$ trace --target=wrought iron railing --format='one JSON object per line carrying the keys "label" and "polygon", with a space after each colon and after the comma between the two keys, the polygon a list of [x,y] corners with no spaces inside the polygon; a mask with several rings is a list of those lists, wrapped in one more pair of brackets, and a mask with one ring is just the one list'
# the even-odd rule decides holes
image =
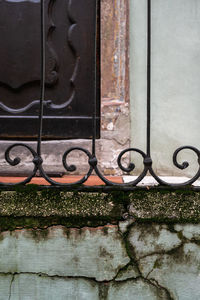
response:
{"label": "wrought iron railing", "polygon": [[[5,160],[12,166],[17,166],[21,161],[19,157],[11,158],[11,150],[19,146],[24,147],[29,150],[33,158],[33,169],[30,175],[25,179],[17,183],[0,183],[1,188],[11,188],[17,185],[25,185],[31,181],[39,171],[40,176],[44,178],[47,182],[49,187],[56,187],[68,189],[83,189],[81,190],[96,189],[111,190],[115,189],[132,190],[138,187],[137,186],[148,173],[154,178],[161,187],[179,188],[191,186],[200,176],[200,152],[196,147],[190,146],[184,146],[177,148],[173,155],[173,162],[174,166],[181,170],[186,169],[190,164],[186,161],[179,163],[177,159],[178,154],[183,150],[188,149],[192,151],[196,154],[198,163],[198,170],[193,177],[182,183],[169,183],[165,181],[157,175],[152,166],[151,151],[151,0],[147,0],[148,7],[147,14],[147,103],[147,129],[146,152],[136,148],[128,148],[123,150],[119,155],[117,160],[119,168],[125,173],[129,173],[134,170],[135,166],[132,162],[127,166],[122,165],[123,157],[128,153],[135,152],[142,156],[143,160],[143,170],[134,180],[128,183],[117,183],[110,180],[103,175],[99,168],[96,153],[96,99],[93,99],[93,131],[91,152],[81,147],[73,147],[65,151],[62,158],[63,165],[66,171],[71,172],[76,171],[76,166],[67,164],[68,156],[71,152],[77,150],[82,151],[88,158],[88,163],[89,169],[83,177],[74,183],[61,183],[56,181],[48,176],[43,167],[43,163],[41,150],[43,117],[43,104],[45,96],[45,43],[44,0],[41,0],[41,73],[40,96],[40,107],[38,120],[39,124],[37,144],[37,150],[35,150],[29,145],[25,143],[15,143],[9,146],[5,152]],[[96,187],[83,186],[93,172],[106,184],[103,186]]]}

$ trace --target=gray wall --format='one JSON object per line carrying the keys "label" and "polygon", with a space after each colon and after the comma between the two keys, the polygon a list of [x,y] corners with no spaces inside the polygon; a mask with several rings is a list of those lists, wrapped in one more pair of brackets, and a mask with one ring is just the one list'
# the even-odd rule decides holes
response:
{"label": "gray wall", "polygon": [[200,279],[199,275],[200,257],[199,253],[200,225],[177,225],[173,226],[153,224],[145,225],[134,223],[127,229],[127,221],[119,224],[93,228],[86,227],[81,229],[73,228],[67,229],[62,226],[49,227],[45,233],[39,229],[7,231],[1,234],[0,249],[0,300],[23,300],[61,300],[65,299],[72,300],[107,300],[167,300],[171,299],[178,300],[198,300],[200,296]]}
{"label": "gray wall", "polygon": [[0,195],[0,300],[113,300],[200,300],[200,227],[199,223],[200,215],[200,192],[189,191],[147,190],[137,190],[131,193],[102,193],[45,191],[39,191],[28,187],[17,192],[2,191]]}
{"label": "gray wall", "polygon": [[[173,167],[172,160],[173,153],[179,146],[190,145],[200,148],[199,135],[200,117],[199,119],[200,107],[199,103],[200,95],[200,4],[199,0],[152,0],[152,117],[151,124],[152,128],[151,133],[152,157],[154,161],[154,169],[161,175],[193,175],[197,169],[197,161],[196,156],[189,151],[185,151],[179,155],[180,161],[187,160],[191,163],[191,167],[184,171],[180,171]],[[147,0],[130,0],[130,94],[131,96],[132,146],[140,148],[145,150],[146,122],[146,20]]]}

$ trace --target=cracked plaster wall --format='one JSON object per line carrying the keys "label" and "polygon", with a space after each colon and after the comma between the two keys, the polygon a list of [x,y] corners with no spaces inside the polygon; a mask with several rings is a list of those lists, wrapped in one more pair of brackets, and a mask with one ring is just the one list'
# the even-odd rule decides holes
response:
{"label": "cracked plaster wall", "polygon": [[137,223],[134,218],[130,218],[117,224],[93,227],[69,228],[62,226],[51,226],[45,229],[31,229],[19,228],[12,231],[2,231],[0,237],[0,300],[18,300],[37,299],[42,300],[51,299],[104,300],[133,299],[140,300],[176,300],[200,300],[200,224],[177,224]]}

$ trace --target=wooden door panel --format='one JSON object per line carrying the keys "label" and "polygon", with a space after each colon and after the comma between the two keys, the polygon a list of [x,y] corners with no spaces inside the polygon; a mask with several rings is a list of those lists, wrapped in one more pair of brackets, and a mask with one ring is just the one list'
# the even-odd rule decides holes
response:
{"label": "wooden door panel", "polygon": [[[92,134],[93,103],[97,88],[97,136],[99,136],[100,118],[99,100],[100,94],[99,69],[96,65],[99,55],[96,51],[95,42],[96,20],[96,5],[94,0],[46,0],[45,5],[46,53],[45,99],[44,103],[43,138],[90,138]],[[39,0],[25,1],[2,0],[0,4],[0,38],[1,42],[0,53],[0,136],[4,138],[36,138],[38,129],[39,96],[40,90],[40,4]],[[95,84],[95,73],[97,67],[97,79]],[[99,44],[99,35],[97,43]]]}

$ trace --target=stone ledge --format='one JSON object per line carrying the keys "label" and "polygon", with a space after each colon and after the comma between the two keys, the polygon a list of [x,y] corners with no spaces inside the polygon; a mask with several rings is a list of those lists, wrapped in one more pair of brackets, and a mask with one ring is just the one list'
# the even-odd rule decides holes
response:
{"label": "stone ledge", "polygon": [[165,189],[160,190],[157,188],[143,189],[132,191],[91,192],[65,191],[57,189],[48,189],[38,190],[38,187],[34,185],[29,185],[25,187],[16,187],[16,191],[0,191],[0,230],[5,230],[19,228],[44,228],[53,225],[63,225],[69,227],[73,226],[75,227],[94,226],[104,225],[108,223],[115,224],[119,221],[128,218],[129,216],[141,222],[149,221],[150,222],[185,222],[198,223],[200,220],[200,192],[188,190],[176,190],[172,191]]}
{"label": "stone ledge", "polygon": [[168,189],[159,190],[155,188],[151,189],[142,191],[136,191],[129,194],[129,214],[137,219],[137,220],[144,221],[175,222],[189,222],[196,223],[200,222],[200,192],[187,189],[183,190],[177,190],[171,191]]}
{"label": "stone ledge", "polygon": [[125,212],[123,204],[119,202],[117,204],[114,200],[112,193],[108,194],[104,193],[78,192],[77,191],[65,192],[57,189],[53,190],[44,189],[39,191],[38,186],[32,185],[28,185],[25,187],[16,187],[16,191],[0,191],[0,231],[9,230],[13,230],[16,228],[45,228],[54,225],[63,225],[68,227],[75,226],[73,227],[93,226],[104,225],[108,223],[116,224],[120,219],[121,221],[124,212]]}
{"label": "stone ledge", "polygon": [[102,193],[72,192],[67,192],[56,190],[47,190],[45,189],[41,191],[34,190],[35,187],[29,186],[19,191],[4,191],[0,193],[0,216],[14,216],[19,217],[23,216],[30,217],[49,217],[53,216],[66,217],[93,217],[91,216],[98,217],[105,216],[116,217],[122,214],[122,204],[115,205],[111,194]]}

